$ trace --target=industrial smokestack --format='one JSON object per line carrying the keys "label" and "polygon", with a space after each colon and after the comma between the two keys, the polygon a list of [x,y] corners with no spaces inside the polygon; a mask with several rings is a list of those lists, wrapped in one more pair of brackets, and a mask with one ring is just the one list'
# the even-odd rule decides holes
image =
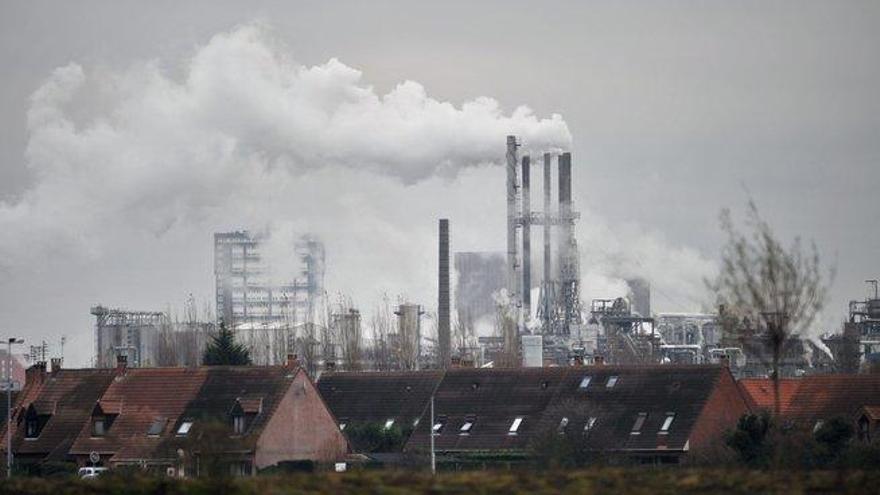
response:
{"label": "industrial smokestack", "polygon": [[516,206],[517,188],[516,180],[517,172],[517,145],[515,136],[507,136],[506,168],[507,176],[507,262],[507,286],[509,295],[515,302],[518,295],[517,287],[519,282],[517,272],[517,251],[516,238],[517,216]]}
{"label": "industrial smokestack", "polygon": [[439,368],[444,369],[449,366],[451,341],[450,330],[450,284],[449,261],[449,219],[439,219],[439,255],[438,308],[438,328]]}
{"label": "industrial smokestack", "polygon": [[530,231],[531,221],[530,198],[530,156],[522,156],[522,243],[523,247],[522,256],[522,292],[523,310],[524,318],[527,323],[530,320],[531,312],[531,284]]}
{"label": "industrial smokestack", "polygon": [[543,304],[543,332],[547,335],[550,331],[551,309],[550,305],[552,300],[551,295],[552,287],[551,266],[552,262],[551,255],[551,223],[550,219],[551,211],[551,192],[552,188],[551,177],[552,169],[551,154],[546,152],[543,156],[544,163],[543,180],[543,211],[544,215],[543,234],[543,299],[540,304]]}
{"label": "industrial smokestack", "polygon": [[560,225],[558,236],[559,240],[558,245],[558,254],[557,259],[559,263],[559,280],[564,283],[565,279],[564,272],[568,254],[568,244],[573,224],[571,217],[571,154],[566,152],[560,155],[558,159],[558,206]]}

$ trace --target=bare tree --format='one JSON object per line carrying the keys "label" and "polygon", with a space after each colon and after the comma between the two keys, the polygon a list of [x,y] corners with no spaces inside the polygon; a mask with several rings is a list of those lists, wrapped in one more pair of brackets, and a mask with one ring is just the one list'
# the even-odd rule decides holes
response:
{"label": "bare tree", "polygon": [[371,352],[376,369],[380,371],[388,370],[392,368],[392,354],[389,339],[391,331],[392,314],[389,301],[387,294],[384,294],[381,304],[377,306],[371,318],[371,337],[373,342]]}
{"label": "bare tree", "polygon": [[798,237],[788,249],[778,240],[768,223],[761,218],[754,202],[749,200],[745,234],[734,225],[729,209],[721,212],[721,227],[728,239],[722,253],[720,272],[714,281],[705,281],[714,292],[719,306],[719,321],[725,333],[738,339],[745,346],[756,343],[765,349],[769,355],[774,393],[774,414],[778,416],[780,411],[779,385],[781,361],[787,341],[808,329],[823,306],[827,296],[828,285],[833,278],[833,269],[825,276],[822,272],[818,252],[814,244],[806,250]]}

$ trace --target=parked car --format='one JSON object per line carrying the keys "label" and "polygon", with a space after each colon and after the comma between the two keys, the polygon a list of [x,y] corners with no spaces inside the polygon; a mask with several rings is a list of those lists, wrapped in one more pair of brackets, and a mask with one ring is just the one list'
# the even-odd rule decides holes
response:
{"label": "parked car", "polygon": [[110,470],[105,467],[83,467],[78,470],[78,476],[82,479],[89,479],[96,478],[101,475]]}

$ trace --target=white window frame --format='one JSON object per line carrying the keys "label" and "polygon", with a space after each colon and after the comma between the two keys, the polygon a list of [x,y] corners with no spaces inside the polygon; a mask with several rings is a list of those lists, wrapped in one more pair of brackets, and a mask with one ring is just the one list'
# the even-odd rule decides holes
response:
{"label": "white window frame", "polygon": [[668,434],[670,428],[674,421],[676,413],[672,412],[667,413],[663,423],[661,426],[660,431],[661,434]]}
{"label": "white window frame", "polygon": [[594,428],[597,421],[597,417],[593,416],[590,416],[584,426],[584,432],[588,432],[592,430]]}
{"label": "white window frame", "polygon": [[180,425],[176,431],[176,436],[187,436],[193,425],[193,421],[189,420],[184,420]]}
{"label": "white window frame", "polygon": [[239,435],[243,435],[246,428],[246,419],[244,415],[233,415],[233,428],[234,434]]}
{"label": "white window frame", "polygon": [[517,416],[513,421],[508,431],[508,435],[517,435],[519,429],[524,419],[525,418],[521,416]]}
{"label": "white window frame", "polygon": [[582,379],[579,385],[579,390],[584,390],[588,388],[590,383],[592,379],[591,375],[587,375],[582,378]]}
{"label": "white window frame", "polygon": [[557,432],[560,434],[564,434],[567,427],[569,423],[569,418],[567,417],[562,417],[557,428]]}
{"label": "white window frame", "polygon": [[460,428],[460,434],[463,435],[468,435],[474,424],[475,420],[467,420],[467,418]]}
{"label": "white window frame", "polygon": [[648,416],[647,412],[640,412],[637,416],[636,421],[635,421],[631,430],[631,435],[639,435],[644,425],[647,420],[647,416]]}

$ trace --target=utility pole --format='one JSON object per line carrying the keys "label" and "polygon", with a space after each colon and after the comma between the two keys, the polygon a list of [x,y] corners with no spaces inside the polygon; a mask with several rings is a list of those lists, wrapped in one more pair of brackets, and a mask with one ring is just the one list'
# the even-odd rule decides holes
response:
{"label": "utility pole", "polygon": [[7,401],[7,416],[6,420],[7,428],[7,479],[10,479],[12,475],[12,464],[13,460],[12,447],[12,426],[11,417],[12,405],[11,400],[13,380],[11,375],[12,351],[12,344],[23,344],[25,340],[11,337],[7,341],[6,383]]}
{"label": "utility pole", "polygon": [[432,393],[430,401],[430,420],[429,431],[430,441],[431,463],[431,469],[432,475],[436,475],[436,460],[435,451],[434,428],[435,423],[434,414],[434,396]]}

